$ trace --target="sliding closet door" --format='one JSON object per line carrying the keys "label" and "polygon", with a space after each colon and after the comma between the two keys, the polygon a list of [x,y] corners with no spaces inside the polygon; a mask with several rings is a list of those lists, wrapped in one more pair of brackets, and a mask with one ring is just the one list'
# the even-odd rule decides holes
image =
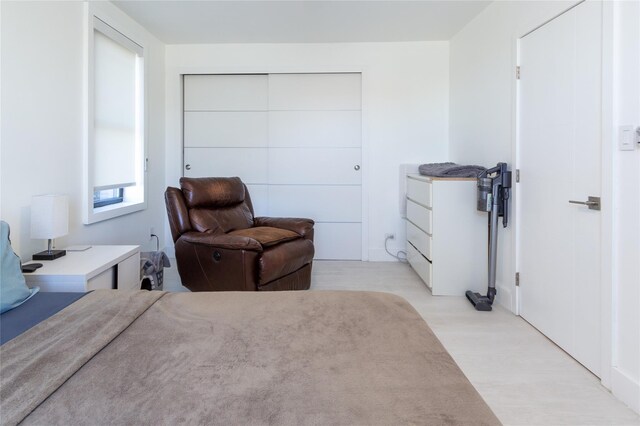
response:
{"label": "sliding closet door", "polygon": [[361,242],[362,238],[361,213],[361,78],[360,74],[271,74],[269,78],[269,209],[270,215],[312,217],[315,221],[316,259],[361,259]]}
{"label": "sliding closet door", "polygon": [[185,176],[240,176],[248,185],[257,215],[288,217],[308,217],[316,220],[315,233],[316,259],[360,260],[361,256],[362,224],[361,166],[361,74],[272,74],[268,75],[197,75],[184,77],[184,142]]}
{"label": "sliding closet door", "polygon": [[268,75],[189,75],[184,77],[184,177],[239,176],[248,186],[257,215],[267,215],[268,151]]}

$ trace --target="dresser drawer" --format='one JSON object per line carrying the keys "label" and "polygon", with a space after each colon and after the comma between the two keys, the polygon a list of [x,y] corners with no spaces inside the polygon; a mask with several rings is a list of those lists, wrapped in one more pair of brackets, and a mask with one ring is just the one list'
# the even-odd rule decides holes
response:
{"label": "dresser drawer", "polygon": [[407,259],[412,267],[429,288],[432,288],[432,264],[423,256],[416,249],[410,242],[407,246]]}
{"label": "dresser drawer", "polygon": [[430,182],[426,182],[409,177],[407,179],[407,197],[414,201],[427,207],[432,207],[432,194],[431,196],[432,185]]}
{"label": "dresser drawer", "polygon": [[[86,284],[86,291],[90,291],[100,289],[114,289],[116,282],[115,268],[111,267],[98,275],[88,280]],[[84,285],[83,288],[77,291],[85,291]]]}
{"label": "dresser drawer", "polygon": [[406,226],[407,239],[414,247],[428,259],[431,260],[431,237],[412,223],[408,221],[406,222],[407,228]]}
{"label": "dresser drawer", "polygon": [[117,289],[134,290],[140,290],[141,285],[140,276],[140,253],[138,252],[117,264]]}
{"label": "dresser drawer", "polygon": [[432,230],[432,211],[408,199],[407,202],[407,219],[419,228],[427,233],[427,234],[432,234],[431,228]]}

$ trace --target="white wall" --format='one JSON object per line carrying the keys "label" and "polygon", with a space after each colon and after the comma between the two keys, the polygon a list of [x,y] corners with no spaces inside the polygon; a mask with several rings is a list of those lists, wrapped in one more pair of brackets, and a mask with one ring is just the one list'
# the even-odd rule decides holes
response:
{"label": "white wall", "polygon": [[[503,160],[513,165],[515,126],[514,110],[515,92],[516,39],[572,6],[575,2],[515,2],[494,2],[451,39],[450,46],[450,153],[452,161],[489,166]],[[602,352],[608,366],[603,373],[603,382],[621,399],[638,412],[640,405],[640,152],[619,152],[614,147],[603,155],[603,189],[613,206],[611,217],[603,215],[603,226],[614,226],[603,243],[604,251],[604,264],[611,264],[611,274],[603,276],[604,300],[611,303],[604,306],[603,325],[613,320],[612,328],[602,330],[603,341],[612,344]],[[612,96],[604,96],[604,125],[603,145],[611,144],[616,124],[637,124],[640,120],[640,39],[638,2],[605,2],[605,19],[610,8],[614,9],[616,22],[605,26],[604,42],[614,46],[618,54],[614,66],[605,62],[605,75],[608,66],[616,88]],[[514,222],[507,230],[500,229],[498,277],[498,301],[515,312],[514,274],[515,266]],[[614,29],[616,34],[607,34]]]}
{"label": "white wall", "polygon": [[[634,151],[619,151],[614,148],[613,159],[614,216],[613,295],[613,321],[612,392],[640,413],[640,145]],[[640,126],[640,2],[635,2],[615,2],[613,14],[613,45],[614,53],[613,76],[613,139],[617,143],[615,129],[620,125]]]}
{"label": "white wall", "polygon": [[384,233],[396,233],[394,250],[404,249],[404,223],[398,211],[399,175],[398,164],[445,161],[448,154],[448,42],[413,42],[405,43],[266,44],[192,45],[168,45],[166,50],[167,136],[167,185],[176,186],[182,173],[181,102],[180,73],[243,72],[295,72],[362,71],[363,97],[363,176],[368,183],[362,185],[367,201],[369,242],[368,251],[369,260],[394,260],[384,252]]}
{"label": "white wall", "polygon": [[[507,162],[512,168],[513,162],[512,139],[515,123],[512,117],[512,108],[515,90],[516,39],[569,7],[576,2],[555,1],[515,2],[493,2],[450,40],[450,159],[454,162],[492,167],[499,162]],[[498,302],[509,309],[515,312],[515,272],[514,239],[515,215],[511,216],[509,228],[499,230],[497,282]]]}
{"label": "white wall", "polygon": [[2,201],[1,218],[10,224],[14,250],[25,260],[29,260],[31,254],[46,247],[46,241],[30,239],[30,202],[32,196],[45,193],[66,193],[70,200],[70,219],[69,236],[57,240],[59,247],[74,244],[142,244],[144,249],[155,249],[155,243],[149,242],[149,226],[153,226],[163,240],[165,215],[163,201],[164,177],[164,45],[109,3],[94,4],[146,44],[146,81],[148,114],[147,121],[149,165],[147,210],[88,226],[82,224],[81,206],[82,202],[83,128],[83,27],[86,20],[83,2],[2,2],[1,29],[2,73],[1,104],[2,118],[1,141],[0,194]]}

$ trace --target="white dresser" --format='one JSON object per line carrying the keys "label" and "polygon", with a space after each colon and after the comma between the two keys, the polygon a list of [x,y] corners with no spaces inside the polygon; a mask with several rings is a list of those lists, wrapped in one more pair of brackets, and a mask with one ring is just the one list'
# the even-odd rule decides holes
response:
{"label": "white dresser", "polygon": [[433,178],[410,173],[407,177],[407,256],[410,264],[434,295],[447,295],[464,296],[466,289],[484,293],[487,287],[487,234],[487,213],[476,211],[476,178]]}
{"label": "white dresser", "polygon": [[39,286],[42,292],[84,292],[99,289],[119,289],[140,290],[140,246],[134,245],[125,246],[119,245],[105,245],[103,246],[94,246],[84,251],[67,251],[67,255],[51,261],[36,261],[28,263],[40,263],[44,265],[32,273],[25,273],[26,284],[30,287]]}

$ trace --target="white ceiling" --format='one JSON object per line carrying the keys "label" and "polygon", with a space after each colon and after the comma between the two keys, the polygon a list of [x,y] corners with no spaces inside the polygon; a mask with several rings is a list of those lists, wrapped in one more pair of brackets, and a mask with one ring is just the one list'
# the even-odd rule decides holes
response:
{"label": "white ceiling", "polygon": [[215,43],[293,43],[350,42],[387,42],[410,41],[448,40],[488,5],[491,1],[346,1],[342,0],[326,1],[209,1],[120,0],[112,2],[166,44]]}

